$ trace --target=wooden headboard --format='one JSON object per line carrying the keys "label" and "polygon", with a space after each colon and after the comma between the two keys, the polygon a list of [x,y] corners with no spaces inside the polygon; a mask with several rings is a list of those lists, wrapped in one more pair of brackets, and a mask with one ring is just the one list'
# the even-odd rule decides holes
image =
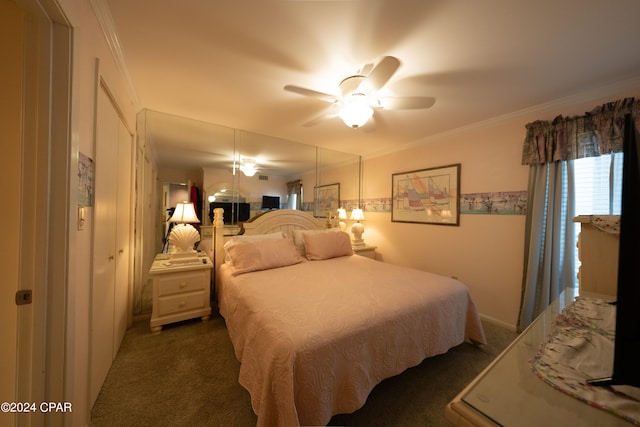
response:
{"label": "wooden headboard", "polygon": [[[291,236],[294,229],[317,230],[325,228],[325,224],[313,217],[312,213],[303,211],[286,209],[269,211],[254,217],[242,225],[242,234],[247,235],[266,234],[281,231]],[[214,271],[215,276],[217,280],[218,267],[224,263],[224,245],[225,241],[224,234],[223,208],[215,208],[214,213],[212,240]]]}
{"label": "wooden headboard", "polygon": [[254,217],[250,220],[244,223],[242,227],[245,235],[266,234],[281,231],[290,236],[293,229],[321,229],[326,226],[313,217],[311,213],[297,210],[284,209],[269,211]]}

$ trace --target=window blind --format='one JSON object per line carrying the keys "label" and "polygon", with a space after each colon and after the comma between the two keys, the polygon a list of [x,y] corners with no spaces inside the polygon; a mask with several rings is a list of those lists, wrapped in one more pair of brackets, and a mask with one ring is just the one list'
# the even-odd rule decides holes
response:
{"label": "window blind", "polygon": [[[623,152],[612,154],[574,160],[575,206],[576,215],[590,215],[594,214],[609,215],[620,215],[621,209]],[[577,286],[577,271],[580,264],[577,248],[575,251],[576,279],[573,286]],[[575,224],[577,237],[579,230],[580,224]]]}

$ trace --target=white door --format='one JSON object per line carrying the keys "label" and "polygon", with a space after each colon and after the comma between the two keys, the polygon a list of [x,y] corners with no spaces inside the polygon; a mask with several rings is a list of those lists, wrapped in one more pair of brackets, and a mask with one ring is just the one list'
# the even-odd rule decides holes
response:
{"label": "white door", "polygon": [[132,307],[130,299],[130,290],[132,281],[131,252],[133,230],[131,206],[132,182],[132,136],[122,122],[118,120],[117,184],[116,193],[117,210],[116,215],[116,261],[114,307],[114,329],[113,356],[114,358],[124,337],[132,311]]}
{"label": "white door", "polygon": [[[37,0],[0,0],[0,51],[3,57],[0,72],[0,128],[2,132],[2,155],[0,159],[0,193],[3,197],[2,220],[4,250],[0,259],[1,278],[0,291],[0,402],[24,402],[63,401],[65,393],[65,297],[69,235],[65,232],[69,217],[66,202],[70,194],[66,179],[70,166],[69,148],[70,50],[71,33],[64,16],[59,13],[54,0],[43,5]],[[45,421],[41,412],[15,416],[11,413],[0,411],[0,425],[42,425]],[[48,416],[50,424],[63,423],[61,416]],[[31,295],[20,296],[16,291],[32,291]],[[52,16],[56,17],[56,32],[52,31]]]}
{"label": "white door", "polygon": [[[15,302],[15,295],[19,287],[19,251],[14,249],[20,247],[21,216],[20,211],[20,184],[22,156],[21,117],[23,109],[22,89],[23,69],[23,11],[14,3],[8,0],[0,0],[0,50],[3,64],[0,68],[0,91],[2,98],[0,105],[0,129],[2,129],[2,156],[0,156],[0,193],[3,199],[2,222],[5,226],[3,230],[3,245],[5,249],[0,257],[0,268],[3,278],[0,287],[0,339],[3,348],[0,357],[0,402],[16,402],[18,308]],[[4,407],[0,415],[0,425],[12,425],[16,422],[14,415],[5,412]]]}
{"label": "white door", "polygon": [[95,153],[94,222],[93,271],[91,315],[91,405],[93,405],[111,365],[113,358],[114,312],[114,293],[113,284],[115,280],[116,251],[115,244],[117,172],[114,168],[117,163],[118,129],[118,117],[108,97],[101,88],[98,92]]}
{"label": "white door", "polygon": [[131,254],[130,250],[133,232],[131,206],[132,138],[105,89],[100,85],[97,101],[95,159],[94,226],[93,261],[93,274],[91,302],[90,404],[93,405],[119,348],[127,328],[130,314]]}

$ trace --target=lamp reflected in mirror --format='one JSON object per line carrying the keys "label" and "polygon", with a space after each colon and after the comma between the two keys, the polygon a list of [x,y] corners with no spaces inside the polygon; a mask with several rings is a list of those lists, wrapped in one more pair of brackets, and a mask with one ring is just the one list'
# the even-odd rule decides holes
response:
{"label": "lamp reflected in mirror", "polygon": [[351,214],[350,219],[356,221],[352,226],[351,230],[354,237],[353,240],[353,246],[364,246],[364,241],[362,235],[364,232],[364,227],[361,221],[364,221],[364,217],[363,210],[359,208],[353,209]]}
{"label": "lamp reflected in mirror", "polygon": [[346,231],[346,224],[343,220],[347,219],[346,210],[343,208],[338,208],[338,212],[339,228],[342,231]]}

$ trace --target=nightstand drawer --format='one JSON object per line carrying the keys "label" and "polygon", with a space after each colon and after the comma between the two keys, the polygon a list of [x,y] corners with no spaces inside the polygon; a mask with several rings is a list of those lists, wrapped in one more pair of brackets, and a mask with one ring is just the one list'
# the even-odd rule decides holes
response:
{"label": "nightstand drawer", "polygon": [[160,297],[179,293],[183,293],[202,290],[208,285],[207,281],[208,271],[203,270],[184,273],[178,273],[163,275],[158,278],[158,294]]}
{"label": "nightstand drawer", "polygon": [[203,308],[205,307],[205,302],[204,291],[200,292],[197,292],[166,297],[158,299],[158,315],[161,316],[169,314]]}

